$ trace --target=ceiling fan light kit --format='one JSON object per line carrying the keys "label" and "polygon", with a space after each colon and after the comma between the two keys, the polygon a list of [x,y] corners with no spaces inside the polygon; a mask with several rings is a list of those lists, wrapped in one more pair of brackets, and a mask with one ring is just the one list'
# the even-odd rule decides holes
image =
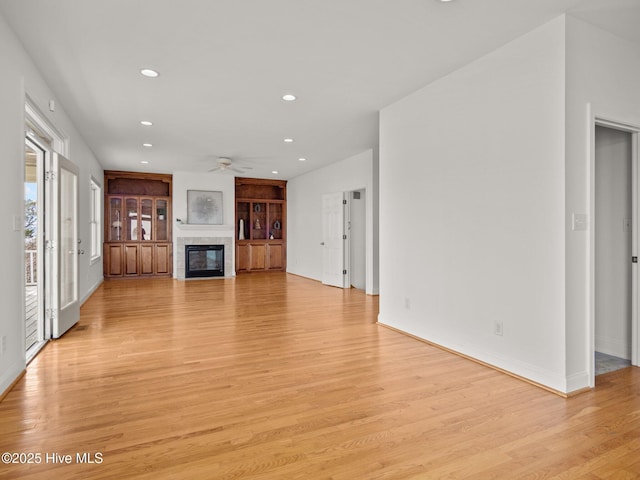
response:
{"label": "ceiling fan light kit", "polygon": [[241,174],[245,173],[245,170],[251,170],[252,167],[239,166],[235,166],[230,158],[226,157],[217,157],[217,166],[207,171],[210,172],[222,172],[229,171]]}

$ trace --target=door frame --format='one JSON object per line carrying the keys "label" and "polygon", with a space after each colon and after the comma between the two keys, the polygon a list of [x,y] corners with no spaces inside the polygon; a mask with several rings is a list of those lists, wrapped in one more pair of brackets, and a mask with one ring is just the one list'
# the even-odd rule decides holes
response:
{"label": "door frame", "polygon": [[[369,279],[369,270],[374,267],[368,263],[369,248],[369,238],[370,234],[368,213],[369,209],[367,204],[368,200],[369,190],[366,186],[364,186],[328,193],[323,193],[322,195],[342,194],[343,204],[343,212],[342,233],[344,237],[343,244],[343,255],[342,270],[347,272],[342,277],[342,284],[338,287],[343,289],[351,288],[352,261],[351,254],[352,237],[351,232],[352,211],[353,200],[352,196],[354,192],[359,191],[364,192],[365,196],[364,220],[365,224],[365,287],[364,289],[367,294],[373,294],[373,287]],[[324,229],[324,209],[323,212],[322,224]],[[325,237],[320,244],[324,246]],[[324,258],[323,260],[323,271],[324,269]],[[321,232],[324,238],[324,231]],[[324,277],[321,281],[324,283]]]}
{"label": "door frame", "polygon": [[[605,115],[600,115],[590,110],[589,115],[589,173],[588,196],[591,225],[589,229],[588,252],[588,275],[589,293],[587,310],[589,323],[588,334],[588,363],[589,385],[592,389],[595,385],[595,284],[596,277],[595,268],[595,224],[596,220],[595,213],[595,133],[596,125],[626,132],[631,134],[632,150],[631,166],[632,172],[632,256],[638,257],[638,225],[640,208],[638,190],[640,184],[639,153],[639,143],[640,127],[628,122],[621,121]],[[639,338],[640,334],[638,308],[638,264],[633,262],[631,278],[631,301],[632,305],[631,320],[631,363],[636,366],[640,365]]]}
{"label": "door frame", "polygon": [[56,278],[52,275],[53,267],[51,250],[47,246],[47,240],[52,240],[47,236],[51,235],[51,220],[57,215],[53,215],[52,188],[45,179],[45,172],[51,171],[55,151],[66,157],[69,151],[69,139],[50,123],[47,118],[39,109],[34,101],[26,93],[24,114],[25,138],[29,137],[28,133],[31,129],[39,136],[46,139],[49,144],[45,149],[45,157],[43,167],[43,171],[38,180],[43,185],[42,209],[40,213],[43,217],[42,228],[39,232],[40,241],[43,243],[41,264],[44,268],[42,274],[42,294],[39,300],[43,305],[43,341],[27,360],[27,363],[34,358],[38,351],[52,338],[53,328],[51,316],[57,314],[54,310],[55,303],[53,297],[54,293],[57,292]]}

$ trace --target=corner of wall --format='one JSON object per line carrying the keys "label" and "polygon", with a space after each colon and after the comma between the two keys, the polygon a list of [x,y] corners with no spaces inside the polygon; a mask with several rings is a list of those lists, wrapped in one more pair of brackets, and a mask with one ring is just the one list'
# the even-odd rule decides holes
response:
{"label": "corner of wall", "polygon": [[3,395],[7,394],[9,390],[13,385],[22,375],[26,368],[26,360],[21,362],[15,362],[7,368],[3,370],[2,376],[0,378],[0,398],[3,398]]}

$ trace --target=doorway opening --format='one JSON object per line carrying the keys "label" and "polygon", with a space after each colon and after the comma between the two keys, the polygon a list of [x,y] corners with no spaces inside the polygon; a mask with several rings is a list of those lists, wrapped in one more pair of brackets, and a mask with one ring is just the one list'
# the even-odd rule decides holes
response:
{"label": "doorway opening", "polygon": [[322,283],[326,285],[335,286],[341,288],[355,288],[367,291],[367,258],[366,189],[362,189],[324,194],[322,198],[322,232],[323,260]]}
{"label": "doorway opening", "polygon": [[350,283],[351,287],[361,290],[366,290],[366,190],[363,189],[350,192],[351,198],[347,233],[349,244],[350,253],[349,258],[350,261],[346,268],[350,271]]}
{"label": "doorway opening", "polygon": [[49,339],[59,337],[68,327],[71,309],[74,319],[79,315],[77,296],[77,169],[66,160],[58,152],[66,153],[68,149],[67,140],[45,121],[32,102],[28,98],[25,107],[24,206],[24,251],[25,351],[28,364]]}
{"label": "doorway opening", "polygon": [[42,235],[44,230],[43,215],[44,184],[42,180],[46,150],[48,144],[36,136],[34,132],[28,130],[25,142],[25,174],[24,197],[24,245],[25,297],[25,345],[27,362],[31,360],[44,344],[45,332],[44,313],[45,309],[44,294],[44,260],[42,240]]}
{"label": "doorway opening", "polygon": [[594,123],[593,138],[591,210],[593,214],[593,226],[591,234],[591,275],[592,366],[591,385],[595,385],[597,375],[638,364],[637,258],[638,254],[638,166],[637,149],[638,129],[613,122],[595,119]]}

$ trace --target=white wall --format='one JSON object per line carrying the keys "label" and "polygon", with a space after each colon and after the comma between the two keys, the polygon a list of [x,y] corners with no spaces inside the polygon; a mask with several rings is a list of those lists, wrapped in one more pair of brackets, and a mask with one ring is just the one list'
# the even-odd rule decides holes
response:
{"label": "white wall", "polygon": [[[380,122],[380,322],[489,363],[558,390],[565,391],[564,270],[564,142],[565,18],[559,18],[382,110]],[[502,322],[503,336],[494,335],[494,322]]]}
{"label": "white wall", "polygon": [[374,151],[368,150],[359,154],[290,180],[287,185],[287,272],[318,280],[322,280],[322,214],[321,199],[323,194],[344,191],[366,189],[366,214],[367,230],[366,261],[367,265],[366,292],[370,294],[376,294],[378,287],[375,281],[377,274],[377,257],[374,257],[374,229],[376,225],[374,221],[374,200],[377,196],[374,191]]}
{"label": "white wall", "polygon": [[566,116],[566,196],[565,213],[566,237],[566,267],[567,281],[566,300],[567,374],[570,391],[591,384],[590,374],[593,369],[593,343],[590,323],[589,252],[589,242],[591,231],[571,231],[571,213],[590,213],[590,186],[592,179],[590,168],[592,122],[589,114],[634,125],[640,127],[640,46],[617,37],[572,17],[567,17]]}
{"label": "white wall", "polygon": [[[0,188],[3,200],[3,208],[0,214],[0,224],[3,231],[0,237],[0,258],[5,278],[0,294],[0,303],[3,307],[3,313],[0,317],[0,336],[7,336],[7,350],[0,358],[0,393],[6,389],[25,367],[24,334],[24,306],[23,231],[13,231],[13,217],[23,218],[24,148],[24,117],[26,93],[54,127],[69,138],[69,159],[79,166],[80,206],[80,236],[87,251],[90,242],[89,211],[89,184],[91,176],[99,180],[103,179],[103,171],[99,163],[84,142],[63,110],[63,105],[56,101],[56,112],[48,112],[48,101],[55,97],[6,23],[0,15],[0,57],[2,61],[2,72],[0,79],[0,155],[3,173],[0,177]],[[102,282],[102,261],[90,265],[90,254],[80,256],[80,298],[84,299]]]}
{"label": "white wall", "polygon": [[[230,237],[235,238],[235,177],[231,175],[215,173],[183,172],[174,172],[172,185],[173,191],[172,203],[173,213],[173,275],[176,279],[178,257],[176,253],[176,247],[178,243],[178,237]],[[223,195],[223,225],[209,226],[193,226],[185,225],[187,221],[187,190],[221,191]],[[231,252],[225,252],[225,256],[232,255],[232,265],[235,265],[235,241],[232,241],[233,247]],[[182,219],[183,225],[179,223],[176,219]]]}

